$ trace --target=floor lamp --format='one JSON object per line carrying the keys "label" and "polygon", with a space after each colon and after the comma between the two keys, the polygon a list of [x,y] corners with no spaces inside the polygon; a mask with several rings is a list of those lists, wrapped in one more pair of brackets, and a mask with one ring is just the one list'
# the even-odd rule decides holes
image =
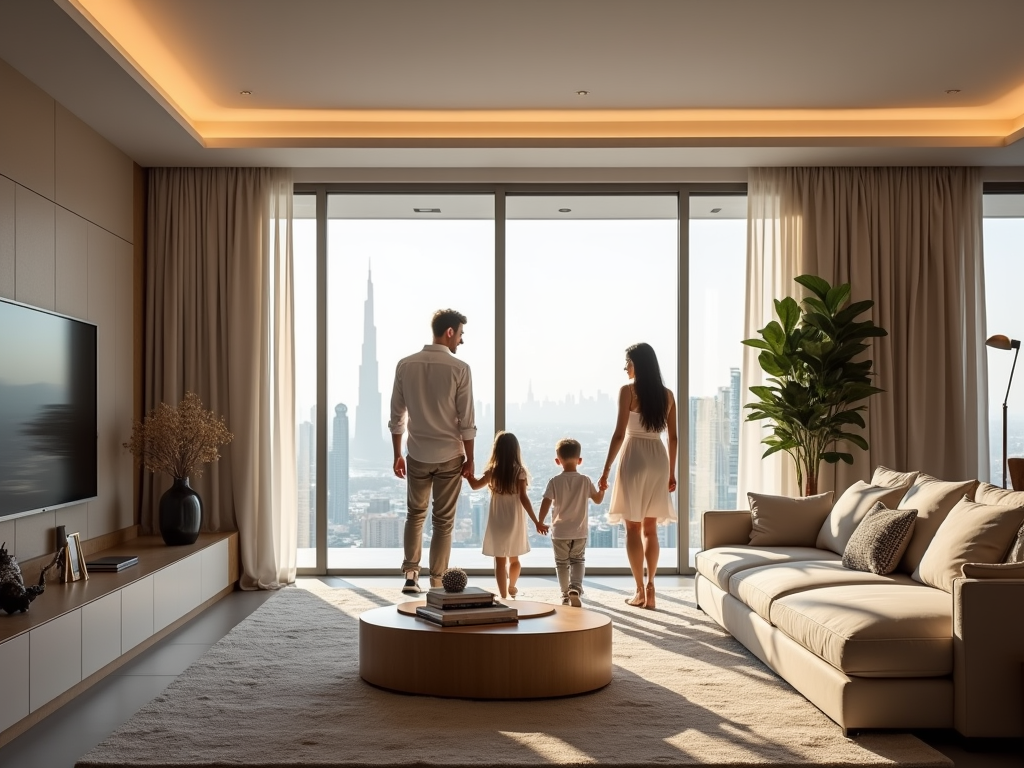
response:
{"label": "floor lamp", "polygon": [[1002,407],[1002,473],[1003,477],[1002,488],[1007,488],[1007,405],[1010,388],[1017,358],[1021,344],[1019,340],[1011,339],[1004,335],[994,335],[986,340],[986,345],[995,349],[1014,350],[1014,358]]}

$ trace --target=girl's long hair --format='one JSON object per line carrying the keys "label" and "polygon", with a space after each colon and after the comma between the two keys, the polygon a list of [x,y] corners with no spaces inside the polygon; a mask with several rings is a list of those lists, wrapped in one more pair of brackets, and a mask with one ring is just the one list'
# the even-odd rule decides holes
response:
{"label": "girl's long hair", "polygon": [[493,493],[504,494],[518,493],[518,479],[521,471],[525,471],[521,455],[520,445],[515,435],[506,431],[501,431],[496,434],[492,447],[491,455],[485,469],[491,471],[489,486]]}
{"label": "girl's long hair", "polygon": [[634,386],[639,406],[640,421],[645,430],[659,432],[667,427],[667,418],[668,404],[659,364],[653,348],[648,343],[638,343],[627,348],[626,354],[634,369]]}

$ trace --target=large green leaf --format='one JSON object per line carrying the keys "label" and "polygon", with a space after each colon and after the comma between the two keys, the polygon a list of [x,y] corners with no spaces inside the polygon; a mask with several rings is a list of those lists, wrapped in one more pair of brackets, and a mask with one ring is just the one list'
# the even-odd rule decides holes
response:
{"label": "large green leaf", "polygon": [[748,346],[760,349],[768,350],[772,349],[770,345],[765,341],[760,339],[748,339],[741,342],[741,343]]}
{"label": "large green leaf", "polygon": [[825,301],[830,314],[834,315],[837,311],[850,297],[851,289],[849,284],[843,284],[832,288],[826,293]]}
{"label": "large green leaf", "polygon": [[795,277],[795,281],[817,295],[821,300],[825,300],[831,287],[827,281],[817,276],[807,274]]}
{"label": "large green leaf", "polygon": [[787,335],[783,328],[778,322],[773,320],[767,324],[764,328],[759,331],[770,346],[770,349],[776,354],[783,354],[785,350],[785,344]]}
{"label": "large green leaf", "polygon": [[785,375],[785,370],[776,363],[775,356],[769,351],[763,351],[758,358],[759,364],[764,371],[774,376],[781,376]]}
{"label": "large green leaf", "polygon": [[789,296],[781,301],[775,300],[775,308],[780,320],[785,333],[788,337],[796,327],[800,319],[800,309],[798,303]]}

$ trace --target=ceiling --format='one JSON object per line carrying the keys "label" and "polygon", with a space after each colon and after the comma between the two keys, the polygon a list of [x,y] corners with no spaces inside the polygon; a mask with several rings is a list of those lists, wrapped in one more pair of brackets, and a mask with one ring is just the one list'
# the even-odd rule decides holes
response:
{"label": "ceiling", "polygon": [[1024,165],[1024,3],[1014,0],[865,0],[823,3],[818,0],[518,0],[514,4],[471,0],[374,0],[5,0],[0,5],[0,56],[142,165],[272,165],[362,168],[712,168],[812,164],[921,164]]}

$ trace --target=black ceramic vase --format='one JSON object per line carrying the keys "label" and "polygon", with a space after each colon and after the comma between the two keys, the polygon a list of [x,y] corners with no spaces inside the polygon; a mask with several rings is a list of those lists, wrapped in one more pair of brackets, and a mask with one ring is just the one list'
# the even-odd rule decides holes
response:
{"label": "black ceramic vase", "polygon": [[200,496],[190,487],[188,478],[175,478],[171,487],[162,495],[159,505],[159,520],[160,532],[165,543],[170,546],[192,544],[198,539],[202,518],[202,508]]}

